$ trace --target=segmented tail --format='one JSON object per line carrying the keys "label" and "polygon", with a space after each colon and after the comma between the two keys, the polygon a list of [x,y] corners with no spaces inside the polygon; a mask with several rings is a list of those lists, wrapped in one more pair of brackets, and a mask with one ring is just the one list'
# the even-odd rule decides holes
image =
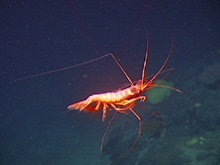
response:
{"label": "segmented tail", "polygon": [[68,106],[67,109],[72,110],[80,110],[78,111],[88,110],[88,106],[89,106],[91,102],[90,102],[86,100],[79,102]]}

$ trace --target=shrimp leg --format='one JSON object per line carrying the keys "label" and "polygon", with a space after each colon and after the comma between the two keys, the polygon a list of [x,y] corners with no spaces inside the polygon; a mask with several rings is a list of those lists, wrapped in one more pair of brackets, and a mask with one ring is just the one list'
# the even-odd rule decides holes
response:
{"label": "shrimp leg", "polygon": [[100,158],[104,147],[104,145],[106,138],[107,135],[113,122],[115,118],[118,113],[118,111],[115,111],[112,117],[111,116],[111,120],[109,122],[107,127],[103,136],[101,145],[100,150]]}
{"label": "shrimp leg", "polygon": [[131,152],[138,142],[141,136],[143,128],[143,124],[142,119],[134,109],[130,108],[130,111],[136,116],[139,121],[139,130],[138,135],[134,142],[131,146],[126,152],[116,159],[117,162],[119,160],[128,154],[130,152]]}

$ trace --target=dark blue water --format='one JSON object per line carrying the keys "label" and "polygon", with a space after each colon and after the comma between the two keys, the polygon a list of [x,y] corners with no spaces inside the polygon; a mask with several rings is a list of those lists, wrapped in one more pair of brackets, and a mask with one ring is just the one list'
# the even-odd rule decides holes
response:
{"label": "dark blue water", "polygon": [[[1,22],[0,33],[1,100],[0,119],[0,164],[102,164],[147,164],[218,164],[220,153],[219,111],[220,89],[220,4],[218,0],[202,1],[166,1],[159,0],[150,2],[132,1],[73,1],[69,0],[13,1],[0,1]],[[118,161],[114,161],[127,150],[136,137],[139,128],[138,121],[132,114],[122,114],[118,115],[107,140],[101,159],[99,157],[100,146],[102,137],[108,122],[101,122],[101,114],[92,114],[85,112],[67,111],[66,106],[85,99],[91,94],[112,91],[129,82],[115,63],[111,57],[72,69],[12,83],[8,83],[16,79],[81,63],[99,57],[108,53],[113,53],[120,61],[133,80],[139,80],[141,76],[147,38],[146,30],[147,28],[151,54],[148,69],[148,74],[155,74],[163,64],[174,41],[174,53],[167,68],[177,68],[167,77],[167,81],[173,81],[176,87],[186,94],[175,92],[163,102],[157,105],[148,103],[141,104],[160,114],[161,118],[142,108],[137,108],[138,114],[143,117],[144,128],[142,136],[138,144],[133,151]],[[150,6],[143,15],[146,8],[145,3]]]}

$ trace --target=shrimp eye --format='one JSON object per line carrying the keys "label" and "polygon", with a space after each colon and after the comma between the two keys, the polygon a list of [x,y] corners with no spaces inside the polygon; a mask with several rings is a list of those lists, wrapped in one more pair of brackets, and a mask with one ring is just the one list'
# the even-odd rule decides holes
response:
{"label": "shrimp eye", "polygon": [[131,87],[131,92],[134,94],[139,93],[140,90],[138,88],[134,87],[132,89]]}

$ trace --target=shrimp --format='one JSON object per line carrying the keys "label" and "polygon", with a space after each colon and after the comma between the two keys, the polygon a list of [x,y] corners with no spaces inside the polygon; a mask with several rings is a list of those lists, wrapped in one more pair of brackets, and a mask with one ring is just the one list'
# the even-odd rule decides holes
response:
{"label": "shrimp", "polygon": [[174,45],[174,37],[172,37],[172,43],[169,54],[161,67],[154,76],[149,76],[153,78],[148,80],[147,69],[149,58],[150,53],[149,40],[148,33],[147,36],[147,42],[146,49],[145,58],[142,71],[142,76],[140,80],[134,82],[115,56],[114,54],[110,53],[88,61],[78,64],[66,67],[33,75],[17,79],[9,82],[10,83],[14,83],[20,81],[45,75],[70,69],[74,68],[94,62],[110,56],[112,57],[118,66],[126,77],[130,83],[130,86],[113,92],[94,94],[90,96],[86,99],[82,101],[72,104],[67,107],[68,110],[75,110],[93,112],[103,111],[102,117],[102,121],[106,121],[108,118],[109,111],[113,109],[115,110],[115,112],[110,120],[103,136],[101,145],[100,150],[100,156],[102,152],[106,138],[106,137],[113,122],[118,112],[127,114],[131,111],[139,121],[139,131],[137,136],[135,140],[128,150],[117,159],[118,160],[125,156],[128,153],[133,150],[141,136],[143,127],[142,118],[136,111],[135,108],[139,102],[143,102],[147,101],[148,97],[142,94],[155,87],[161,87],[170,88],[185,95],[182,91],[176,88],[171,87],[158,84],[155,84],[155,82],[160,75],[164,72],[169,72],[173,70],[172,68],[165,70],[170,58],[173,53]]}
{"label": "shrimp", "polygon": [[139,102],[143,102],[147,101],[147,96],[143,95],[146,92],[154,87],[161,87],[170,88],[184,94],[181,90],[172,87],[164,86],[159,84],[155,84],[155,82],[160,75],[164,72],[169,72],[173,70],[173,68],[165,70],[170,58],[173,53],[174,45],[174,37],[172,37],[172,44],[168,55],[165,61],[161,67],[157,72],[152,78],[148,80],[147,69],[148,64],[149,60],[149,51],[150,53],[149,44],[149,39],[147,33],[147,41],[145,58],[142,71],[142,76],[140,80],[134,82],[120,63],[118,59],[116,58],[114,54],[110,53],[83,63],[78,64],[71,66],[59,69],[41,73],[25,77],[10,81],[10,83],[13,83],[24,80],[49,74],[74,68],[91,63],[104,58],[111,56],[126,77],[130,83],[130,86],[123,89],[120,89],[114,92],[110,92],[104,93],[94,94],[90,96],[85,100],[72,104],[67,107],[68,110],[75,110],[92,112],[103,111],[102,117],[102,121],[106,121],[108,117],[109,111],[113,109],[115,110],[115,112],[110,120],[103,136],[100,151],[100,155],[101,155],[107,134],[109,131],[111,125],[118,112],[127,114],[131,111],[139,121],[139,130],[138,135],[133,143],[128,150],[117,159],[118,160],[123,157],[133,149],[136,145],[141,136],[143,126],[142,121],[142,117],[138,114],[134,108],[138,105]]}

